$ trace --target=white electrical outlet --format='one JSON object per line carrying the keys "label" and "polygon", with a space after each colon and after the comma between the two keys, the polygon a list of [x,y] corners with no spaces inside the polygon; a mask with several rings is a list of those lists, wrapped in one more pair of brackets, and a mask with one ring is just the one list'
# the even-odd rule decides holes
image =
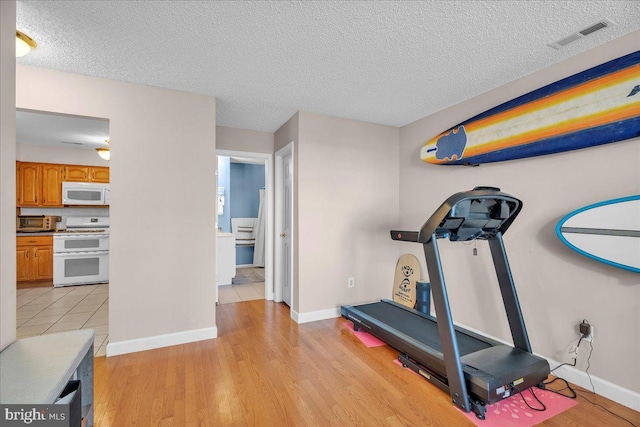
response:
{"label": "white electrical outlet", "polygon": [[578,356],[578,347],[575,345],[573,345],[569,350],[569,355],[572,359],[576,359]]}
{"label": "white electrical outlet", "polygon": [[355,278],[353,277],[349,277],[348,280],[348,288],[354,288],[355,286]]}
{"label": "white electrical outlet", "polygon": [[594,340],[594,326],[592,325],[590,325],[590,334],[587,336],[583,338],[583,341],[589,342],[593,342]]}

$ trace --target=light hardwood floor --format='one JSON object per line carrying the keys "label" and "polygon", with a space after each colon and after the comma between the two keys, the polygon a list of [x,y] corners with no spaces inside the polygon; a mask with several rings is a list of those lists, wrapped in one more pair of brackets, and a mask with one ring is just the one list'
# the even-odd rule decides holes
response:
{"label": "light hardwood floor", "polygon": [[[473,426],[450,402],[449,396],[413,373],[394,364],[397,352],[387,346],[368,349],[343,326],[345,320],[340,318],[297,325],[289,318],[289,309],[283,304],[259,300],[217,306],[218,339],[108,358],[95,358],[95,425],[99,427],[143,426]],[[543,426],[630,426],[626,422],[578,397],[579,404],[545,422]],[[640,419],[639,413],[596,395],[587,395],[590,399],[637,423]]]}

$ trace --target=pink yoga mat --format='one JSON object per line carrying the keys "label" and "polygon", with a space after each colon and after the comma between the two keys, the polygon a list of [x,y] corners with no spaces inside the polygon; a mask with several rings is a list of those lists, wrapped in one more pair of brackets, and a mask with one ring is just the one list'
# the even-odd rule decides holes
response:
{"label": "pink yoga mat", "polygon": [[348,329],[364,344],[368,347],[374,347],[383,346],[387,344],[385,343],[374,336],[366,332],[360,331],[354,331],[352,322],[344,322],[344,326]]}
{"label": "pink yoga mat", "polygon": [[[540,404],[535,400],[530,390],[526,390],[519,394],[487,406],[485,416],[485,420],[479,420],[473,412],[467,413],[460,410],[460,412],[476,425],[482,427],[529,427],[540,423],[578,404],[576,400],[561,396],[550,391],[534,388],[534,393],[546,407],[546,410],[542,412],[530,409],[523,401],[522,397],[523,395],[528,404],[534,408],[541,408]],[[402,364],[395,358],[394,363],[402,367]],[[414,372],[410,370],[414,374],[419,375]]]}
{"label": "pink yoga mat", "polygon": [[478,426],[493,427],[526,427],[538,424],[578,404],[577,400],[558,395],[550,391],[534,388],[534,393],[547,408],[543,412],[531,410],[523,401],[523,397],[529,405],[535,408],[540,408],[540,405],[531,394],[531,390],[526,390],[519,394],[491,405],[487,405],[486,416],[486,420],[480,420],[472,413],[462,413]]}

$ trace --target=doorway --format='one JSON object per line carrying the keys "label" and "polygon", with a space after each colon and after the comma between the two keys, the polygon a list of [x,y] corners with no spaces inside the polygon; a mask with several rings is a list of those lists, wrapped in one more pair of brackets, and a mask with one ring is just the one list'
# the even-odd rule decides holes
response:
{"label": "doorway", "polygon": [[[108,342],[108,309],[109,305],[108,254],[109,205],[105,197],[90,205],[64,199],[66,185],[94,183],[92,191],[102,191],[107,188],[110,177],[107,160],[95,149],[108,150],[109,120],[105,119],[22,109],[16,109],[17,214],[27,225],[29,218],[48,217],[47,225],[40,223],[41,231],[29,230],[18,231],[16,241],[16,337],[21,338],[79,329],[91,329],[95,331],[94,356],[105,356]],[[74,246],[72,251],[67,251],[67,246]]]}
{"label": "doorway", "polygon": [[273,231],[272,158],[271,154],[221,150],[217,150],[217,185],[216,249],[217,303],[221,304],[259,299],[274,300],[273,280]]}

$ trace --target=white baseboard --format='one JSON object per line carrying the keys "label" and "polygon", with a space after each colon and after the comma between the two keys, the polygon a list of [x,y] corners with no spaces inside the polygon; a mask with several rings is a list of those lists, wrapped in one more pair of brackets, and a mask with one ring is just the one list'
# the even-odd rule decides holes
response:
{"label": "white baseboard", "polygon": [[291,308],[291,317],[295,322],[299,324],[328,319],[340,317],[340,308],[333,308],[335,309],[330,309],[315,311],[313,312],[299,313]]}
{"label": "white baseboard", "polygon": [[110,342],[107,346],[106,355],[108,357],[154,349],[183,344],[216,338],[217,336],[217,327],[204,328],[174,333],[116,342]]}
{"label": "white baseboard", "polygon": [[[636,411],[640,411],[640,393],[635,392],[622,387],[601,378],[591,375],[591,378],[596,394],[600,395]],[[570,366],[564,366],[557,369],[553,374],[588,390],[593,390],[587,373]],[[560,362],[547,358],[552,370],[560,364]]]}

